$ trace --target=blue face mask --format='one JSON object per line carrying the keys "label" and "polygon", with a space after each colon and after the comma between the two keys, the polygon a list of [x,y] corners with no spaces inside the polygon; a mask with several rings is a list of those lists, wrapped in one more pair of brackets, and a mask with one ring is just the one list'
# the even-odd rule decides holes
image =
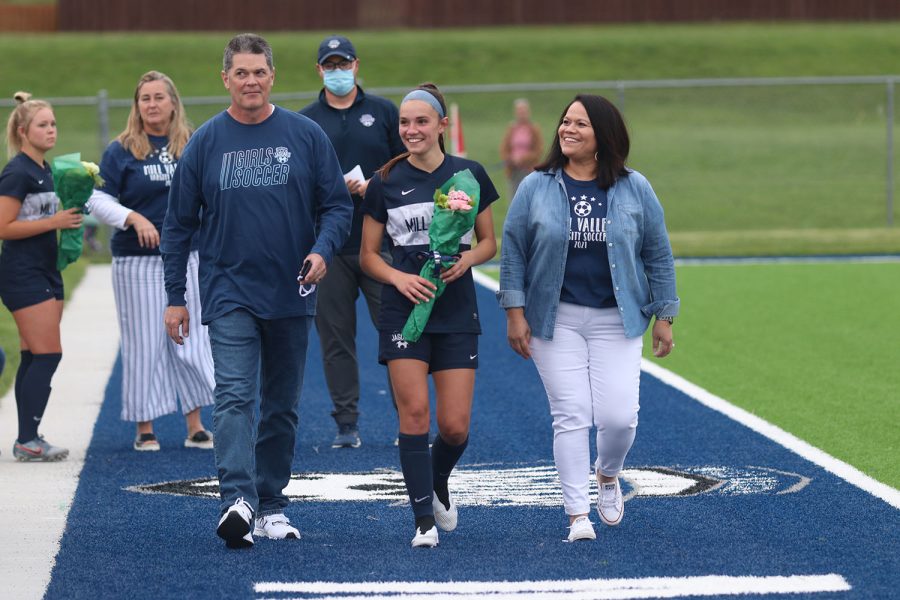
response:
{"label": "blue face mask", "polygon": [[332,71],[325,71],[323,80],[326,89],[337,96],[342,97],[350,93],[355,88],[355,77],[352,69],[346,70],[335,69]]}

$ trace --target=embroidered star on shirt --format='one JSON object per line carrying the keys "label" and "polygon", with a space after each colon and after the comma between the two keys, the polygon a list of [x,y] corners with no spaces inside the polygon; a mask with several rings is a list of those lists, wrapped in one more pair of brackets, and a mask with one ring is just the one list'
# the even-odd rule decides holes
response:
{"label": "embroidered star on shirt", "polygon": [[587,200],[587,196],[586,195],[582,195],[581,198],[581,200]]}
{"label": "embroidered star on shirt", "polygon": [[570,201],[575,201],[578,199],[574,196],[573,195],[570,199],[572,200]]}

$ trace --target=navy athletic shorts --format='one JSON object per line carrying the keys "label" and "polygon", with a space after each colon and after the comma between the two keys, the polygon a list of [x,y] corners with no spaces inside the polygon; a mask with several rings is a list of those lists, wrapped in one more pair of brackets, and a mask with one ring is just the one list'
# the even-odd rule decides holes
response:
{"label": "navy athletic shorts", "polygon": [[380,331],[379,336],[379,363],[383,364],[396,359],[411,359],[420,360],[429,364],[429,372],[453,369],[476,369],[478,365],[478,335],[469,333],[430,334],[424,332],[417,342],[410,342],[404,339],[400,331]]}
{"label": "navy athletic shorts", "polygon": [[10,312],[14,312],[20,309],[35,305],[50,299],[64,300],[64,291],[63,282],[60,272],[45,272],[30,278],[27,285],[28,290],[17,290],[4,289],[0,290],[0,299]]}

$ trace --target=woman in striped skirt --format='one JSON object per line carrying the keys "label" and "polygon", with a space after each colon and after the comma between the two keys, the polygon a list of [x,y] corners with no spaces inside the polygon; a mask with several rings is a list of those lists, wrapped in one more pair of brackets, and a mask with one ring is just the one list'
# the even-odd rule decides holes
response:
{"label": "woman in striped skirt", "polygon": [[158,451],[160,446],[153,430],[153,419],[177,411],[179,399],[187,424],[186,447],[209,449],[213,447],[212,434],[204,429],[200,416],[200,408],[214,403],[214,373],[207,328],[201,324],[198,284],[198,255],[195,247],[190,255],[186,301],[195,322],[183,347],[169,342],[163,324],[163,316],[167,303],[164,287],[163,265],[159,251],[159,234],[167,208],[169,187],[179,158],[191,134],[178,93],[170,77],[152,70],[139,79],[126,129],[106,148],[100,167],[105,186],[89,201],[88,210],[99,220],[119,229],[112,238],[113,282],[120,330],[123,368],[121,419],[138,423],[133,448],[139,451]]}

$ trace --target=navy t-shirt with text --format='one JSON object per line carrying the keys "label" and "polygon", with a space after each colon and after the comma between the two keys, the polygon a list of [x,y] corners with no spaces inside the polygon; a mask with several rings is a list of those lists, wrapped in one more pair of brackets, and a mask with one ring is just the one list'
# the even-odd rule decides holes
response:
{"label": "navy t-shirt with text", "polygon": [[[122,205],[139,213],[152,222],[159,232],[162,229],[167,207],[169,190],[177,162],[167,149],[168,138],[159,136],[147,135],[154,150],[143,160],[137,159],[117,141],[113,141],[107,148],[103,155],[100,166],[100,173],[105,185],[100,190],[118,199]],[[151,255],[159,255],[159,248],[141,248],[133,226],[127,229],[116,231],[111,241],[112,254],[116,256]]]}
{"label": "navy t-shirt with text", "polygon": [[607,193],[599,187],[595,180],[587,181],[575,180],[563,171],[563,181],[567,192],[570,214],[569,244],[560,301],[595,308],[611,308],[617,306],[614,292],[606,242],[606,225],[608,210]]}
{"label": "navy t-shirt with text", "polygon": [[[426,259],[417,256],[416,252],[429,250],[429,228],[434,212],[434,192],[457,172],[469,169],[480,184],[479,214],[499,197],[496,189],[482,166],[474,161],[447,155],[441,165],[432,173],[424,172],[403,159],[391,169],[386,180],[377,174],[370,181],[362,208],[364,213],[384,224],[393,260],[392,267],[407,273],[419,273]],[[463,276],[446,286],[444,293],[437,299],[424,331],[426,333],[481,333],[472,272],[468,270]],[[378,321],[380,330],[390,332],[402,330],[414,305],[392,285],[384,285],[382,291],[381,312]],[[461,240],[460,251],[470,250],[473,234],[471,230]]]}

